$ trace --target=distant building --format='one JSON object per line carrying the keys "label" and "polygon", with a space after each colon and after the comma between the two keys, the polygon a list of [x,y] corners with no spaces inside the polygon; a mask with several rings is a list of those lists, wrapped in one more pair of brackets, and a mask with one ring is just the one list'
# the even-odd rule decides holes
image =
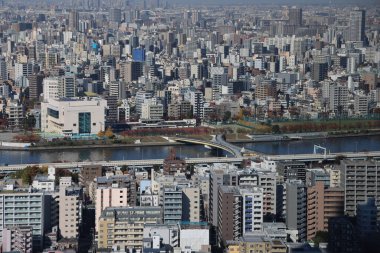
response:
{"label": "distant building", "polygon": [[366,11],[364,10],[354,10],[350,12],[349,21],[349,40],[352,41],[364,41],[365,39],[365,27]]}

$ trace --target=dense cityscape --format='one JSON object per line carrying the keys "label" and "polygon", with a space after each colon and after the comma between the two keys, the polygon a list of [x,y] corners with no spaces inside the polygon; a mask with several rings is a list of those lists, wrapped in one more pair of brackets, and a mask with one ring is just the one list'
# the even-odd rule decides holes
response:
{"label": "dense cityscape", "polygon": [[122,0],[34,0],[0,0],[0,252],[25,253],[39,252],[192,253],[378,253],[380,245],[380,3],[376,1],[322,1],[314,3],[303,1]]}

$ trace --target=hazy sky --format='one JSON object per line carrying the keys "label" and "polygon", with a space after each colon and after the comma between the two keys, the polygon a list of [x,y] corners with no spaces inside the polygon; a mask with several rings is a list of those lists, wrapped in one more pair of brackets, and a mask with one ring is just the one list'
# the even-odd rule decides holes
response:
{"label": "hazy sky", "polygon": [[[329,5],[329,0],[317,0],[319,1],[313,0],[167,0],[168,2],[173,4],[177,3],[200,4],[255,4],[269,4],[292,5],[317,5],[315,4],[324,5]],[[331,1],[337,5],[356,5],[360,6],[365,5],[380,5],[380,0],[331,0]],[[162,0],[163,2],[166,0]]]}

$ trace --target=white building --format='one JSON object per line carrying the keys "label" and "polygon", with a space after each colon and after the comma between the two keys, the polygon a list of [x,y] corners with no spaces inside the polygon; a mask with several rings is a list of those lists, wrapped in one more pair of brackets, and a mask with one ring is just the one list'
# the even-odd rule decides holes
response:
{"label": "white building", "polygon": [[144,119],[156,120],[157,119],[162,119],[163,115],[163,105],[161,104],[155,104],[147,103],[143,103],[142,106],[141,118]]}
{"label": "white building", "polygon": [[362,115],[367,115],[368,113],[368,102],[369,100],[367,96],[363,95],[356,95],[355,97],[354,104],[354,108],[355,114]]}
{"label": "white building", "polygon": [[208,226],[197,225],[193,225],[187,226],[181,225],[180,232],[180,244],[181,250],[186,252],[190,248],[192,253],[194,250],[195,252],[200,251],[206,247],[209,247],[210,241],[209,234],[210,234]]}
{"label": "white building", "polygon": [[49,100],[51,101],[41,103],[41,132],[57,133],[65,135],[82,134],[96,134],[100,131],[104,131],[105,119],[105,113],[107,106],[107,101],[100,98],[88,98],[84,99],[74,98],[71,99],[65,98],[64,99],[54,100]]}
{"label": "white building", "polygon": [[243,222],[242,227],[243,229],[243,233],[255,231],[261,231],[262,227],[263,219],[263,190],[260,188],[254,187],[250,189],[241,189],[240,194],[241,192],[243,203]]}
{"label": "white building", "polygon": [[23,105],[18,103],[17,101],[13,101],[9,100],[5,109],[5,112],[8,117],[8,123],[10,128],[21,127],[23,123],[24,115],[24,109]]}
{"label": "white building", "polygon": [[58,93],[58,78],[56,77],[48,77],[43,80],[43,93],[44,101],[48,101],[50,99],[57,99],[59,98]]}

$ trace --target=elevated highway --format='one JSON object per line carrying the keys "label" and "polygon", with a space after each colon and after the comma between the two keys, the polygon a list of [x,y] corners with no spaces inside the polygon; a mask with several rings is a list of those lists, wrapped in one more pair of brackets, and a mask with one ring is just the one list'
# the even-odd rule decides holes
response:
{"label": "elevated highway", "polygon": [[[0,172],[12,172],[24,169],[25,167],[32,166],[41,166],[41,167],[45,166],[49,167],[50,166],[58,168],[70,168],[86,166],[143,166],[162,165],[165,159],[149,159],[147,160],[130,160],[108,161],[91,161],[75,162],[53,163],[26,164],[19,164],[3,166],[0,166]],[[243,161],[243,158],[218,157],[210,157],[208,158],[193,158],[185,159],[187,164],[224,163],[239,163]]]}

